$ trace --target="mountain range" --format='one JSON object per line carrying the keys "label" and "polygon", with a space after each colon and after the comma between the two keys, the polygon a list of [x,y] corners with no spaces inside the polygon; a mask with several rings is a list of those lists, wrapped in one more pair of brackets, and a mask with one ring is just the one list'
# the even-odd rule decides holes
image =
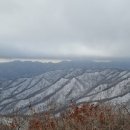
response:
{"label": "mountain range", "polygon": [[123,62],[119,65],[119,61],[113,62],[107,62],[71,61],[66,61],[58,63],[50,63],[28,62],[24,62],[16,61],[9,63],[4,63],[0,64],[0,113],[3,114],[11,113],[17,111],[18,108],[21,113],[29,113],[29,103],[37,111],[45,111],[48,107],[52,107],[56,106],[57,111],[65,109],[71,101],[76,102],[74,103],[80,104],[84,102],[99,103],[105,102],[118,103],[125,103],[130,106],[130,74],[128,61],[127,63]]}

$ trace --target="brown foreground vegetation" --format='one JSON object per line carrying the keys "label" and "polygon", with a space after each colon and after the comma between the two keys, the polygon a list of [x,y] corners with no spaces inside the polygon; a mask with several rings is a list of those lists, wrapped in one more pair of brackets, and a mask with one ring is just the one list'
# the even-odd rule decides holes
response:
{"label": "brown foreground vegetation", "polygon": [[57,116],[51,114],[51,112],[47,112],[38,114],[35,113],[31,116],[21,119],[22,118],[18,116],[14,116],[12,122],[7,125],[1,124],[0,125],[0,130],[130,130],[130,115],[129,111],[125,105],[119,105],[113,106],[106,104],[84,104],[77,106],[78,105],[72,103],[68,110],[67,110],[63,113],[61,113]]}

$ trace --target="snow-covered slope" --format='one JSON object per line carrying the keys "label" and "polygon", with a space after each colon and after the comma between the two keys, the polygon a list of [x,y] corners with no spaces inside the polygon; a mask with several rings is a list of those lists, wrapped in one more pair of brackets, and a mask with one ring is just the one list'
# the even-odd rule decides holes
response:
{"label": "snow-covered slope", "polygon": [[121,70],[117,69],[69,69],[68,71],[64,70],[61,70],[51,71],[35,77],[31,78],[22,78],[14,80],[5,81],[0,83],[0,113],[9,113],[18,109],[22,112],[24,113],[28,112],[28,108],[30,101],[33,107],[35,107],[35,110],[40,111],[44,110],[48,107],[45,106],[57,104],[57,108],[63,107],[67,104],[72,100],[78,103],[85,102],[103,102],[110,101],[114,103],[119,102],[119,103],[124,102],[129,103],[130,101],[130,72],[128,71]]}

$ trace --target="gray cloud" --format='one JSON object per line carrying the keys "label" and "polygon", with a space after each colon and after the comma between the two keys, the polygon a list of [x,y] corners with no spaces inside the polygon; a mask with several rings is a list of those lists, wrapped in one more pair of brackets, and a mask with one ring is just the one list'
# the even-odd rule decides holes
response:
{"label": "gray cloud", "polygon": [[0,58],[27,58],[31,57],[35,58],[48,57],[79,57],[90,56],[113,57],[130,57],[130,16],[130,7],[129,9],[130,1],[128,0],[54,0],[10,0],[0,1]]}

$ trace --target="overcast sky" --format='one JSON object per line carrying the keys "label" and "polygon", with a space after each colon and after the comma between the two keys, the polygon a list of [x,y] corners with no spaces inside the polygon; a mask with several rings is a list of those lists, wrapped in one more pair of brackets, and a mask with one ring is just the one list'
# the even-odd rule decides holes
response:
{"label": "overcast sky", "polygon": [[0,59],[11,58],[46,58],[62,58],[69,57],[67,58],[76,57],[93,57],[97,56],[102,57],[130,57],[130,0],[0,0]]}

